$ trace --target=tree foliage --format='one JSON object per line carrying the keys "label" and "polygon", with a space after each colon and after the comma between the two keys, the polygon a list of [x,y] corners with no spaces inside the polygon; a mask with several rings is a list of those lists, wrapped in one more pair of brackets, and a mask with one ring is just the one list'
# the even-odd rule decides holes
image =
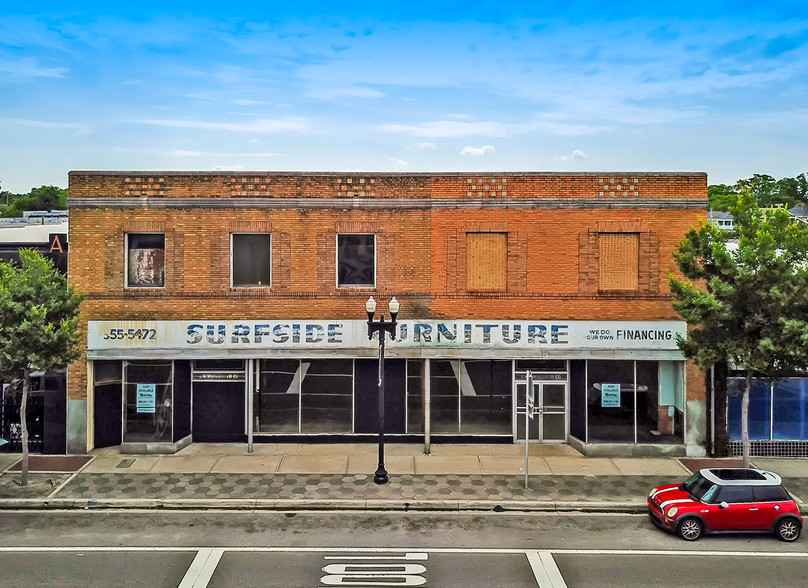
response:
{"label": "tree foliage", "polygon": [[78,345],[78,314],[83,295],[67,284],[66,277],[57,271],[50,260],[31,249],[21,249],[20,254],[20,265],[16,266],[10,262],[0,262],[0,381],[22,381],[23,397],[21,412],[21,422],[23,434],[23,486],[27,481],[27,453],[28,449],[25,410],[31,372],[35,370],[52,371],[63,368],[80,357]]}
{"label": "tree foliage", "polygon": [[23,211],[36,210],[43,210],[47,211],[56,210],[67,210],[68,206],[68,190],[59,188],[55,186],[42,186],[38,188],[33,188],[28,194],[14,194],[5,191],[0,194],[0,204],[8,205],[2,213],[2,217],[16,217],[23,216]]}
{"label": "tree foliage", "polygon": [[708,200],[711,210],[717,210],[726,211],[735,204],[740,193],[745,191],[752,195],[759,207],[783,206],[787,208],[808,204],[808,175],[802,173],[793,178],[786,177],[778,180],[768,174],[755,174],[750,178],[739,180],[733,187],[726,184],[717,184],[708,186]]}
{"label": "tree foliage", "polygon": [[[714,364],[725,362],[747,370],[747,388],[744,392],[744,415],[748,413],[748,395],[752,377],[774,378],[808,368],[808,225],[794,220],[783,208],[759,209],[752,189],[742,189],[730,211],[734,217],[737,238],[737,248],[729,244],[730,236],[723,230],[704,222],[687,233],[674,257],[684,279],[671,275],[669,281],[674,298],[674,308],[689,324],[688,339],[679,341],[679,348],[704,371]],[[748,431],[744,417],[744,461],[748,464]]]}

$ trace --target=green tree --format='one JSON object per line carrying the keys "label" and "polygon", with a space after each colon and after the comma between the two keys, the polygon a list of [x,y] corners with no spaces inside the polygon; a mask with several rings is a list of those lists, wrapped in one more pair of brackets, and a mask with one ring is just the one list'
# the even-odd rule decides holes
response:
{"label": "green tree", "polygon": [[21,249],[20,254],[20,265],[16,266],[9,262],[0,262],[0,381],[22,381],[21,422],[23,455],[22,486],[28,485],[28,435],[26,419],[27,399],[31,381],[31,373],[36,370],[49,371],[63,368],[80,357],[78,325],[79,306],[84,296],[67,284],[66,277],[54,269],[53,263],[32,249]]}
{"label": "green tree", "polygon": [[750,446],[748,428],[749,395],[754,378],[773,379],[808,367],[808,234],[808,225],[795,221],[782,209],[760,210],[750,189],[744,189],[730,208],[738,236],[737,249],[728,245],[729,236],[722,230],[703,222],[688,232],[674,256],[684,280],[672,274],[668,279],[674,298],[674,308],[689,324],[688,338],[677,341],[680,349],[704,371],[714,364],[727,363],[747,371],[742,401],[742,432],[744,465],[748,467]]}
{"label": "green tree", "polygon": [[68,190],[59,188],[55,186],[40,186],[42,187],[32,189],[28,194],[22,195],[7,194],[5,200],[8,200],[11,195],[10,207],[4,211],[2,216],[7,217],[16,217],[23,216],[23,211],[38,210],[43,210],[48,211],[55,210],[67,210]]}
{"label": "green tree", "polygon": [[727,211],[731,205],[735,203],[737,199],[738,193],[734,187],[724,184],[708,185],[708,205],[711,210]]}

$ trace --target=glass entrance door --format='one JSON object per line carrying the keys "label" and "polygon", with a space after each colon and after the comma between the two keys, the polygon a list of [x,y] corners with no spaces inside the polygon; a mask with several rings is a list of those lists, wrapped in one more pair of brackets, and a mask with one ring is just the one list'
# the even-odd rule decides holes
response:
{"label": "glass entrance door", "polygon": [[[549,443],[565,443],[567,439],[567,381],[558,381],[560,374],[533,374],[533,386],[534,394],[533,419],[528,419],[528,432],[530,442]],[[526,372],[518,370],[515,374],[516,404],[515,433],[517,442],[523,442],[525,438],[525,424],[527,381]],[[552,381],[545,381],[541,378],[553,377]]]}

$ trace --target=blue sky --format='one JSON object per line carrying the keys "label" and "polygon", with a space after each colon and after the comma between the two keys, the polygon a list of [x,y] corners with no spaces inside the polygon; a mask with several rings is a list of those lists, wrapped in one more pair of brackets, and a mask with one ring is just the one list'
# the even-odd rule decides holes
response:
{"label": "blue sky", "polygon": [[731,183],[756,173],[790,177],[808,171],[808,4],[804,0],[667,2],[476,2],[285,2],[136,2],[113,8],[114,2],[43,2],[0,5],[0,183],[3,189],[21,193],[46,183],[66,187],[68,170],[470,171],[707,171],[710,183]]}

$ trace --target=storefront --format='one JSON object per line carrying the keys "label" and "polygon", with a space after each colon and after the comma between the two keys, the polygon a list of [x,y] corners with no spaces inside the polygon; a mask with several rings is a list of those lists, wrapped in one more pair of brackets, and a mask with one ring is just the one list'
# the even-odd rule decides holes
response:
{"label": "storefront", "polygon": [[[534,413],[527,436],[531,442],[571,444],[586,453],[650,454],[686,452],[684,360],[676,345],[676,336],[686,334],[683,321],[560,321],[400,320],[395,340],[387,342],[385,366],[385,432],[391,441],[424,442],[524,442],[527,374],[534,385]],[[87,352],[95,447],[121,445],[123,450],[173,452],[191,442],[224,442],[373,440],[378,431],[378,351],[376,341],[368,340],[365,320],[306,321],[302,320],[199,321],[89,321]]]}

